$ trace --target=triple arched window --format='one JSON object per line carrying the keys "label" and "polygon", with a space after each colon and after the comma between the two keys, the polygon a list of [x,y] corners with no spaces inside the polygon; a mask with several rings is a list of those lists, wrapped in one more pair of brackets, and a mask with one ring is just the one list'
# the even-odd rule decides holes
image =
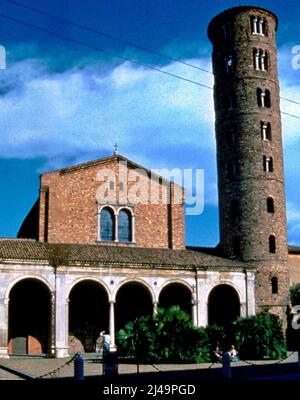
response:
{"label": "triple arched window", "polygon": [[251,28],[252,34],[257,35],[263,36],[267,36],[268,34],[268,27],[267,22],[265,19],[258,16],[252,16],[251,19]]}
{"label": "triple arched window", "polygon": [[258,71],[268,71],[269,62],[268,59],[268,55],[267,51],[255,49],[253,51],[253,61],[254,69]]}
{"label": "triple arched window", "polygon": [[103,207],[99,215],[99,239],[102,241],[111,241],[128,243],[129,242],[133,242],[133,214],[130,209],[125,208],[121,208],[117,213],[113,208],[109,207]]}

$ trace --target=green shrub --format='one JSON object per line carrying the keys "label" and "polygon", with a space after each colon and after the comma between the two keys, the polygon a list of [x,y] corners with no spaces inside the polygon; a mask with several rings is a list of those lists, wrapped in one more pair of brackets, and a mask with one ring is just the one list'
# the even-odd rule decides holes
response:
{"label": "green shrub", "polygon": [[277,316],[270,314],[264,314],[246,318],[240,318],[234,323],[235,327],[235,342],[240,354],[240,358],[245,359],[261,359],[265,358],[276,359],[284,357],[286,354],[286,344],[285,339],[279,318]]}
{"label": "green shrub", "polygon": [[222,326],[215,324],[211,324],[213,325],[209,325],[205,328],[210,344],[211,348],[214,349],[218,344],[220,348],[224,348],[224,347],[226,343],[226,336],[225,328]]}
{"label": "green shrub", "polygon": [[189,316],[176,305],[167,309],[159,308],[154,317],[142,317],[128,323],[124,328],[117,333],[117,342],[119,354],[124,356],[136,358],[142,362],[169,363],[181,363],[202,362],[210,360],[210,344],[205,328],[195,328]]}

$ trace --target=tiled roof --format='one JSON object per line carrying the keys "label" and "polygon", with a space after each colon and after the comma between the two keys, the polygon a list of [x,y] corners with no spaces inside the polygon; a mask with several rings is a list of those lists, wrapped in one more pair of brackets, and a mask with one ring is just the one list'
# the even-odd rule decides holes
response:
{"label": "tiled roof", "polygon": [[289,254],[300,254],[300,246],[298,246],[290,245],[289,247],[288,245],[288,250]]}
{"label": "tiled roof", "polygon": [[118,264],[141,265],[172,266],[177,267],[221,267],[244,268],[245,264],[240,262],[189,250],[180,250],[149,248],[143,248],[123,246],[113,246],[98,244],[53,244],[24,239],[0,239],[0,261],[16,260],[25,261],[49,261],[60,264],[93,263],[105,263]]}

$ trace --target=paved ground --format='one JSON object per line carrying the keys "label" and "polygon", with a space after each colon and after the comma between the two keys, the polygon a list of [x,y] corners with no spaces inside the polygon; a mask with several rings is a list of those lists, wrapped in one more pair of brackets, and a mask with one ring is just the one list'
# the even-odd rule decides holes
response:
{"label": "paved ground", "polygon": [[[17,380],[29,378],[34,378],[55,371],[51,374],[47,375],[42,379],[49,379],[72,378],[74,375],[74,363],[67,364],[70,358],[64,359],[56,359],[33,357],[11,357],[10,359],[4,360],[0,360],[0,380]],[[160,377],[171,379],[171,376],[183,377],[196,377],[200,379],[222,379],[222,364],[185,364],[141,365],[119,364],[118,371],[120,377],[142,377],[156,380]],[[250,379],[275,376],[282,378],[289,376],[299,380],[300,374],[297,378],[297,363],[298,357],[296,352],[288,358],[280,363],[273,360],[255,361],[250,361],[250,364],[243,361],[232,363],[232,374],[233,378],[246,380]],[[84,373],[86,378],[92,380],[103,378],[103,368],[102,364],[93,360],[85,359],[84,366]]]}

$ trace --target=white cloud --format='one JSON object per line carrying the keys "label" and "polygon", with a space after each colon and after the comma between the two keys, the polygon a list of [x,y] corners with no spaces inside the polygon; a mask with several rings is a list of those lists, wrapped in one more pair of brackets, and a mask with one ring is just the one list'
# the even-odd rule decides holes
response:
{"label": "white cloud", "polygon": [[[280,90],[281,97],[290,99],[296,102],[300,103],[300,69],[294,69],[292,61],[293,60],[292,47],[284,47],[278,51],[278,59],[280,83]],[[282,114],[283,139],[284,145],[292,145],[296,142],[299,142],[300,124],[300,119],[293,118]],[[281,99],[281,111],[300,117],[300,104],[297,104]]]}
{"label": "white cloud", "polygon": [[[56,168],[67,163],[71,158],[74,163],[104,154],[111,154],[114,142],[118,142],[121,153],[152,168],[171,167],[188,168],[191,154],[198,155],[198,164],[192,167],[214,171],[214,127],[213,94],[211,90],[175,78],[171,76],[126,62],[109,71],[96,65],[90,65],[82,69],[73,69],[59,73],[49,73],[44,66],[33,59],[16,63],[4,72],[1,80],[3,93],[0,97],[0,120],[1,140],[0,157],[12,157],[23,158],[46,157],[49,167]],[[200,72],[177,63],[173,63],[161,68],[167,73],[182,75],[189,79],[212,86],[212,76]],[[206,68],[211,67],[208,59],[195,59],[190,62]],[[212,157],[207,157],[207,151],[211,152]]]}
{"label": "white cloud", "polygon": [[[134,147],[136,143],[147,142],[149,147],[163,143],[189,144],[204,147],[213,146],[213,114],[212,93],[208,94],[206,89],[178,80],[172,77],[126,63],[119,66],[104,75],[102,71],[93,66],[80,70],[73,69],[62,73],[50,74],[34,60],[15,64],[2,76],[2,85],[4,93],[0,98],[0,126],[2,134],[1,157],[29,157],[44,156],[51,159],[62,152],[65,156],[74,155],[80,146],[83,150],[95,151],[101,147],[111,148],[115,139],[125,151]],[[173,64],[163,68],[167,72],[180,74],[183,67]],[[185,75],[190,79],[199,80],[199,72],[185,69]]]}
{"label": "white cloud", "polygon": [[[75,68],[58,73],[49,72],[42,63],[34,59],[15,63],[0,74],[0,122],[1,138],[0,157],[12,157],[23,158],[46,157],[48,168],[56,168],[61,166],[107,155],[112,153],[114,141],[119,143],[120,153],[150,168],[203,168],[205,172],[205,190],[206,204],[217,205],[214,130],[213,91],[143,67],[126,62],[109,70],[106,64],[102,67],[93,63],[83,68]],[[283,116],[283,135],[285,155],[285,167],[288,201],[300,205],[299,192],[295,192],[295,182],[300,182],[300,172],[295,168],[300,152],[300,120]],[[280,49],[279,54],[281,96],[300,101],[300,70],[296,71],[291,68],[291,49]],[[171,63],[161,68],[166,72],[182,76],[209,86],[213,86],[213,76],[178,63]],[[300,106],[282,100],[282,110],[291,114],[300,115]],[[186,61],[211,70],[210,59],[205,57]],[[289,230],[291,237],[300,239],[300,235],[296,234],[300,222],[291,222],[289,213]]]}

